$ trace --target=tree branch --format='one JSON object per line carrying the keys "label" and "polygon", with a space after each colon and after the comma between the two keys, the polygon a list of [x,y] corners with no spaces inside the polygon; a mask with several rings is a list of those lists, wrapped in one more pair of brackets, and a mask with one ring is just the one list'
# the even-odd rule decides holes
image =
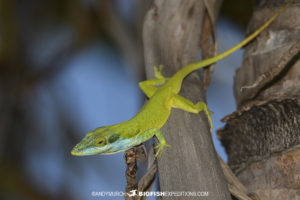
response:
{"label": "tree branch", "polygon": [[[224,177],[216,153],[214,149],[207,119],[203,113],[199,115],[192,114],[174,109],[168,121],[162,130],[167,141],[173,147],[165,149],[162,157],[158,160],[159,172],[159,179],[161,191],[189,191],[198,192],[205,191],[209,192],[209,197],[193,197],[197,199],[210,199],[219,200],[230,199],[230,197]],[[195,0],[183,1],[177,0],[167,1],[155,0],[151,8],[146,15],[143,30],[144,47],[147,78],[153,78],[153,66],[161,64],[165,65],[163,73],[168,76],[173,75],[179,68],[196,61],[198,57],[201,30],[205,7],[202,1]],[[197,75],[194,73],[185,80],[180,94],[194,102],[201,100],[204,101],[204,94],[202,86]],[[181,197],[182,200],[187,197]],[[215,2],[220,4],[220,1]]]}

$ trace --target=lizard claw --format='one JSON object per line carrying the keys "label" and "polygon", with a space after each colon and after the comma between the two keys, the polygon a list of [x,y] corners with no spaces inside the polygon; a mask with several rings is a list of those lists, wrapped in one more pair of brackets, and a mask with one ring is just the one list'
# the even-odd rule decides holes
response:
{"label": "lizard claw", "polygon": [[160,143],[154,147],[158,150],[157,151],[155,155],[155,157],[161,157],[163,152],[164,147],[166,146],[167,147],[171,147],[171,145],[164,143]]}
{"label": "lizard claw", "polygon": [[164,66],[163,65],[159,65],[159,69],[157,66],[154,66],[154,73],[156,78],[161,79],[165,79],[165,77],[161,74],[163,73],[161,73]]}

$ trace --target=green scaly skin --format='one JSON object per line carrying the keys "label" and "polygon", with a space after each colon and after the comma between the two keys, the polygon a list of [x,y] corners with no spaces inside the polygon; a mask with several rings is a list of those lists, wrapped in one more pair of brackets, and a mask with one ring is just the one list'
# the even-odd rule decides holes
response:
{"label": "green scaly skin", "polygon": [[[185,77],[192,72],[199,69],[212,64],[235,52],[254,38],[266,28],[282,12],[295,1],[292,0],[283,7],[260,28],[240,43],[228,50],[212,58],[188,65],[181,69],[170,78],[165,78],[161,73],[162,67],[158,68],[154,67],[156,79],[148,80],[139,83],[139,86],[149,99],[149,100],[133,118],[122,123],[110,126],[100,127],[89,133],[75,146],[71,152],[72,155],[78,156],[82,156],[100,154],[112,154],[124,151],[142,143],[153,137],[154,135],[158,138],[159,144],[157,147],[157,151],[156,156],[162,153],[165,146],[168,146],[160,130],[170,116],[171,108],[175,107],[196,114],[203,110],[206,114],[212,130],[212,122],[209,110],[204,102],[199,102],[195,104],[184,98],[178,95],[181,88],[182,82]],[[158,88],[154,86],[161,86]]]}

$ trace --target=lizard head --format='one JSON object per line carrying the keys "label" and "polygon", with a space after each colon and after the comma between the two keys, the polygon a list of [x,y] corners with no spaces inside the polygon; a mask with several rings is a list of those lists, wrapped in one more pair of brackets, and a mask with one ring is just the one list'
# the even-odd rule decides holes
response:
{"label": "lizard head", "polygon": [[100,127],[93,131],[88,133],[87,134],[76,146],[72,149],[71,154],[77,156],[95,155],[98,154],[111,154],[126,150],[127,148],[121,146],[123,145],[118,145],[122,139],[119,135],[111,130],[107,127]]}

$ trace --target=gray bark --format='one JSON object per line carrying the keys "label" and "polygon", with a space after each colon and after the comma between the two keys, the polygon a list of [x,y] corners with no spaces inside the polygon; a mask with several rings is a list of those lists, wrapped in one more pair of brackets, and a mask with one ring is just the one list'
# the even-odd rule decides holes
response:
{"label": "gray bark", "polygon": [[[209,192],[209,196],[189,198],[190,199],[206,199],[221,200],[230,199],[230,195],[228,191],[226,182],[218,161],[217,155],[214,149],[207,119],[203,113],[197,115],[178,110],[174,108],[168,121],[162,129],[164,135],[168,144],[172,144],[170,148],[165,148],[162,157],[158,158],[160,191],[176,191]],[[163,75],[170,77],[178,70],[186,65],[197,61],[199,51],[201,30],[206,8],[206,1],[192,0],[180,1],[182,0],[155,0],[152,6],[146,15],[143,30],[143,37],[147,79],[153,78],[153,66],[163,64],[165,67],[163,71]],[[205,101],[203,88],[198,76],[194,72],[184,80],[182,89],[180,94],[195,103],[198,101]],[[221,1],[210,1],[209,3],[214,9],[214,21]],[[181,196],[175,199],[187,199],[188,197]]]}

